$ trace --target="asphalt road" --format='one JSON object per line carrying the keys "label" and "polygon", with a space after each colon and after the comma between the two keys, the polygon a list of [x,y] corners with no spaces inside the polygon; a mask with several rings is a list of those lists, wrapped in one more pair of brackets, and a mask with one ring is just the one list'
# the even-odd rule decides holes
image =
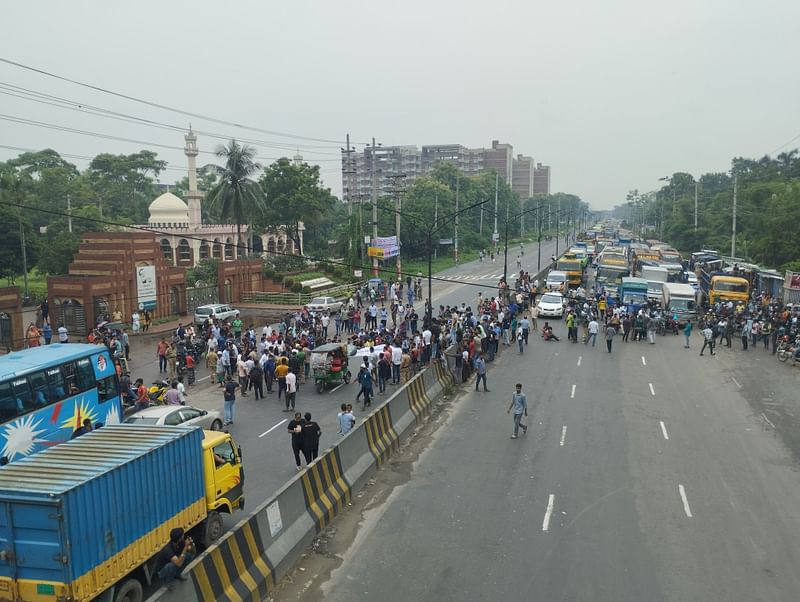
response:
{"label": "asphalt road", "polygon": [[[280,488],[296,471],[286,426],[291,414],[283,412],[284,402],[278,402],[276,393],[266,396],[265,400],[256,402],[251,394],[246,397],[237,396],[235,422],[230,431],[242,447],[247,478],[245,482],[245,494],[248,508],[254,508]],[[503,262],[501,256],[493,263],[489,260],[466,263],[441,272],[436,276],[447,280],[433,281],[434,304],[460,304],[462,301],[474,307],[479,289],[489,297],[503,271]],[[312,413],[313,418],[319,422],[323,431],[320,445],[323,450],[338,440],[338,421],[336,415],[342,403],[353,402],[357,418],[363,417],[359,405],[355,404],[355,396],[359,389],[355,383],[320,394],[316,393],[312,380],[307,385],[301,385],[297,397],[297,411]],[[156,351],[157,338],[142,338],[132,340],[130,369],[134,380],[141,377],[148,383],[159,378]],[[205,365],[200,365],[197,371],[198,383],[187,390],[188,404],[202,409],[223,411],[222,391],[210,381]],[[537,244],[527,244],[522,266],[533,274],[537,271]],[[542,241],[542,266],[548,262],[555,249],[555,241]],[[509,279],[513,284],[518,247],[509,248]],[[350,358],[350,370],[355,376],[360,359]],[[387,386],[388,394],[395,387]],[[379,395],[374,404],[382,401]],[[564,249],[563,239],[559,249]]]}
{"label": "asphalt road", "polygon": [[[601,340],[596,347],[567,343],[563,321],[555,322],[563,341],[547,343],[535,336],[524,355],[507,354],[489,370],[489,394],[467,389],[414,465],[409,478],[384,501],[366,505],[354,541],[340,542],[328,551],[343,558],[330,575],[309,565],[301,580],[303,591],[285,590],[275,599],[345,601],[374,599],[385,602],[415,600],[712,601],[787,601],[800,599],[800,511],[800,482],[787,428],[772,428],[780,413],[766,414],[752,399],[788,409],[797,402],[779,398],[799,377],[764,351],[721,350],[717,355],[700,357],[698,333],[687,351],[680,336],[658,337],[656,344],[615,342],[610,355]],[[515,381],[523,384],[530,403],[529,433],[510,440],[512,421],[506,412]]]}

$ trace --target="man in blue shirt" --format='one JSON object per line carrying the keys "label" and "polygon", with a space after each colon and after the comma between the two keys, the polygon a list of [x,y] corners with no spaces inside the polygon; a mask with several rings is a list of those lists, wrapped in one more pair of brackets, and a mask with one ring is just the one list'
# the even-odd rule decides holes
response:
{"label": "man in blue shirt", "polygon": [[481,380],[483,383],[483,387],[485,392],[490,392],[487,387],[486,374],[486,366],[485,361],[479,352],[475,360],[475,370],[477,375],[476,379],[476,383],[475,390],[478,391]]}
{"label": "man in blue shirt", "polygon": [[525,395],[522,391],[522,384],[517,383],[515,392],[512,396],[512,401],[506,413],[510,413],[513,408],[514,429],[513,434],[510,438],[515,440],[518,436],[518,433],[520,426],[523,430],[523,434],[527,434],[527,426],[521,422],[523,415],[528,416],[527,407],[527,400]]}

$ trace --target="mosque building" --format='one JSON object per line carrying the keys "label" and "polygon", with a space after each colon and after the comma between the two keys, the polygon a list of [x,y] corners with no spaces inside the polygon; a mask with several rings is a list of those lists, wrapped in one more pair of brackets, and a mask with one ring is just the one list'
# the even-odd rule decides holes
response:
{"label": "mosque building", "polygon": [[[197,190],[196,158],[199,152],[196,135],[191,129],[185,136],[184,150],[188,163],[189,190],[185,201],[171,192],[164,192],[149,204],[149,219],[147,224],[138,226],[157,230],[155,237],[168,264],[178,267],[193,267],[201,260],[211,258],[226,261],[234,261],[236,253],[237,228],[235,224],[204,224],[202,218],[202,207],[203,193]],[[284,228],[280,226],[277,230],[261,232],[251,237],[251,247],[254,254],[272,254],[276,253],[303,254],[303,241],[304,227],[300,224],[300,248],[296,249],[295,241],[289,238]],[[243,224],[241,230],[244,241],[250,236],[250,228]]]}

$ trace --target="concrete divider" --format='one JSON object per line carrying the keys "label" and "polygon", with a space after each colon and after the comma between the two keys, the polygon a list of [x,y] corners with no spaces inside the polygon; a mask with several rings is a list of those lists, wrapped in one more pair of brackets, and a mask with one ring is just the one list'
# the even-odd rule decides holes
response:
{"label": "concrete divider", "polygon": [[409,436],[430,415],[432,403],[452,380],[452,374],[446,363],[433,362],[432,366],[416,375],[373,411],[357,426],[301,473],[284,485],[274,496],[257,507],[250,517],[240,522],[217,543],[206,551],[186,569],[189,581],[176,583],[173,589],[162,588],[147,601],[180,602],[261,599],[274,589],[276,582],[291,569],[316,535],[329,524],[350,502],[353,490],[359,487],[398,449],[400,442]]}

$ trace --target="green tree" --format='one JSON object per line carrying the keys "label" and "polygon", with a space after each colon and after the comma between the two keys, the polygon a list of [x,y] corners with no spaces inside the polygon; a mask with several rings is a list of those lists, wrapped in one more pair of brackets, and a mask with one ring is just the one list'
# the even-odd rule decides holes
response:
{"label": "green tree", "polygon": [[68,267],[77,252],[82,234],[92,231],[103,231],[108,228],[100,221],[99,208],[92,204],[76,207],[72,212],[72,232],[69,231],[69,225],[66,216],[57,217],[47,226],[47,230],[42,242],[37,268],[43,273],[53,275],[64,274],[68,273]]}
{"label": "green tree", "polygon": [[247,145],[240,145],[233,138],[227,146],[220,145],[216,150],[216,156],[224,160],[224,165],[221,169],[219,182],[209,191],[210,207],[219,207],[221,218],[234,222],[237,227],[237,237],[238,255],[242,256],[244,247],[242,243],[241,228],[243,224],[255,222],[264,210],[264,196],[257,183],[251,179],[262,167],[254,161],[255,149]]}
{"label": "green tree", "polygon": [[113,216],[117,220],[141,223],[147,221],[147,209],[149,204],[158,193],[155,180],[166,166],[166,162],[158,159],[156,153],[144,150],[137,153],[127,155],[99,154],[92,160],[86,173],[94,201],[100,209],[101,215]]}
{"label": "green tree", "polygon": [[[25,268],[30,269],[37,262],[39,245],[28,213],[19,206],[25,206],[26,198],[26,191],[29,187],[28,176],[7,172],[0,179],[0,258],[0,276],[6,277],[11,284],[16,277],[25,273]],[[25,253],[23,257],[23,245]]]}
{"label": "green tree", "polygon": [[319,166],[306,163],[295,164],[286,158],[281,158],[266,168],[259,182],[261,188],[266,198],[266,209],[258,224],[266,228],[276,228],[284,225],[288,237],[294,241],[296,249],[300,250],[300,223],[305,227],[305,236],[309,243],[309,250],[327,253],[327,239],[321,236],[325,215],[333,210],[336,200],[328,188],[324,188],[320,183]]}

